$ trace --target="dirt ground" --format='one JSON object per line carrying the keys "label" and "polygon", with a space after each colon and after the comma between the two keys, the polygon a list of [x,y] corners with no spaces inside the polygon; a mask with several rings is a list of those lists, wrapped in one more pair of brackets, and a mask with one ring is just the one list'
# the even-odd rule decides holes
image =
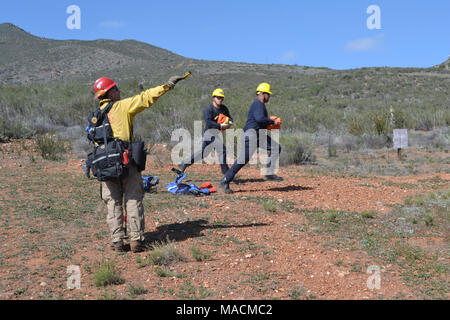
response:
{"label": "dirt ground", "polygon": [[[389,164],[410,168],[414,158],[419,163],[406,175],[357,174],[348,167],[348,172],[319,170],[323,161],[341,161],[344,156],[351,160],[355,155],[340,155],[334,160],[319,155],[318,164],[306,166],[290,166],[281,168],[278,174],[285,179],[281,182],[265,182],[257,166],[247,166],[242,169],[236,182],[230,185],[234,192],[231,196],[222,193],[216,183],[221,178],[218,165],[194,165],[187,170],[188,181],[199,185],[207,180],[217,186],[219,192],[205,197],[177,196],[168,193],[164,187],[176,177],[167,163],[168,151],[162,146],[152,149],[144,174],[158,175],[161,179],[155,193],[146,193],[144,202],[145,210],[146,238],[149,246],[168,242],[180,257],[162,265],[148,263],[152,248],[142,253],[115,253],[110,250],[105,208],[99,197],[99,183],[82,175],[81,162],[74,153],[59,161],[43,160],[31,139],[0,144],[0,174],[0,299],[307,299],[448,299],[449,228],[448,217],[450,167],[448,153],[437,151],[408,150],[408,161],[397,161],[394,150],[385,150],[360,161],[386,162],[386,154],[390,153]],[[108,285],[95,285],[101,265],[112,264],[119,280]],[[70,289],[68,269],[75,267],[80,269],[80,288]]]}

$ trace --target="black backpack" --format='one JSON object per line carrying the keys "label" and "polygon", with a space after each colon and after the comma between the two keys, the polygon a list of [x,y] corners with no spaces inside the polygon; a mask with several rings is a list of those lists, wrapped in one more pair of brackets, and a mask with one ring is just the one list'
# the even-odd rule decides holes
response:
{"label": "black backpack", "polygon": [[88,156],[86,164],[92,171],[93,175],[100,181],[107,181],[124,178],[128,175],[128,159],[129,153],[127,144],[121,140],[114,137],[107,114],[111,109],[114,103],[112,100],[102,111],[99,107],[96,111],[91,113],[88,119],[87,136],[88,139],[95,144],[94,150]]}
{"label": "black backpack", "polygon": [[106,143],[114,139],[112,131],[107,114],[111,109],[115,101],[110,101],[106,107],[102,111],[100,107],[95,111],[91,113],[88,119],[88,126],[86,129],[87,133],[87,137],[90,142],[101,144]]}

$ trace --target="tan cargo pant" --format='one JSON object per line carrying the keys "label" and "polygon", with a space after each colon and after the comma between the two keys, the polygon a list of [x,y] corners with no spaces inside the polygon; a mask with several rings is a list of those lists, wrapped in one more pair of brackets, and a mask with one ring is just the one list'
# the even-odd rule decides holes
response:
{"label": "tan cargo pant", "polygon": [[145,224],[144,209],[142,201],[144,196],[143,182],[140,174],[134,165],[130,165],[128,176],[120,181],[112,181],[102,182],[102,198],[107,207],[107,222],[110,232],[111,242],[116,242],[122,240],[124,236],[123,217],[124,219],[123,204],[124,197],[127,215],[127,229],[131,241],[143,241]]}

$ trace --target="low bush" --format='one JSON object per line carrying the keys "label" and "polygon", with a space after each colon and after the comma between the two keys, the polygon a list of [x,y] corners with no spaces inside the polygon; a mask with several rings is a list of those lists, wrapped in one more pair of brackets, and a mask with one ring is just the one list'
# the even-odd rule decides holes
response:
{"label": "low bush", "polygon": [[175,243],[167,239],[167,241],[158,243],[152,245],[152,251],[148,254],[147,259],[148,263],[153,265],[166,266],[185,260],[184,256],[176,249]]}
{"label": "low bush", "polygon": [[302,165],[308,163],[312,163],[316,161],[316,157],[313,153],[314,150],[312,140],[308,137],[301,137],[285,135],[280,137],[280,142],[282,149],[280,156],[280,166],[284,166],[294,164],[298,165]]}
{"label": "low bush", "polygon": [[376,212],[372,211],[364,210],[366,211],[361,212],[361,217],[365,218],[366,219],[372,219],[376,216]]}
{"label": "low bush", "polygon": [[149,291],[142,286],[140,285],[134,285],[130,284],[128,287],[128,291],[130,295],[131,298],[141,295],[145,294]]}
{"label": "low bush", "polygon": [[266,211],[274,213],[277,211],[277,206],[275,201],[271,199],[264,199],[262,203],[263,209]]}
{"label": "low bush", "polygon": [[389,113],[388,113],[384,110],[379,110],[377,111],[372,113],[371,117],[372,121],[373,121],[375,134],[380,135],[387,135],[389,131]]}
{"label": "low bush", "polygon": [[337,157],[337,149],[336,145],[332,144],[329,144],[328,147],[328,157],[332,158],[333,157]]}
{"label": "low bush", "polygon": [[94,281],[96,286],[99,287],[104,287],[110,285],[122,284],[126,281],[121,277],[116,269],[116,265],[114,261],[104,261],[99,267],[97,271],[94,275]]}
{"label": "low bush", "polygon": [[69,148],[67,146],[65,142],[60,138],[54,135],[47,134],[39,136],[35,139],[39,151],[41,155],[44,159],[56,161],[62,159],[62,155],[67,152]]}
{"label": "low bush", "polygon": [[15,124],[11,124],[7,122],[4,118],[0,118],[0,142],[5,142],[11,139],[27,139],[33,136],[33,131],[25,127],[21,124],[19,123]]}
{"label": "low bush", "polygon": [[190,248],[191,253],[193,257],[196,261],[201,261],[208,260],[211,256],[211,254],[202,252],[200,249],[193,244]]}
{"label": "low bush", "polygon": [[347,119],[347,126],[349,134],[356,136],[360,136],[360,135],[364,134],[365,130],[363,122],[363,120],[361,117],[354,115]]}

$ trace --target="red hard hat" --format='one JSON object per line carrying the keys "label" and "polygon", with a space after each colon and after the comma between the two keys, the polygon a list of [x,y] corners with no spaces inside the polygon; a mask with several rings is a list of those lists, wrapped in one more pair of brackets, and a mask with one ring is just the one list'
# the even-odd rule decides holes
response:
{"label": "red hard hat", "polygon": [[114,82],[114,81],[107,77],[101,77],[95,81],[93,88],[95,96],[95,100],[96,99],[102,96],[109,90],[118,84]]}

